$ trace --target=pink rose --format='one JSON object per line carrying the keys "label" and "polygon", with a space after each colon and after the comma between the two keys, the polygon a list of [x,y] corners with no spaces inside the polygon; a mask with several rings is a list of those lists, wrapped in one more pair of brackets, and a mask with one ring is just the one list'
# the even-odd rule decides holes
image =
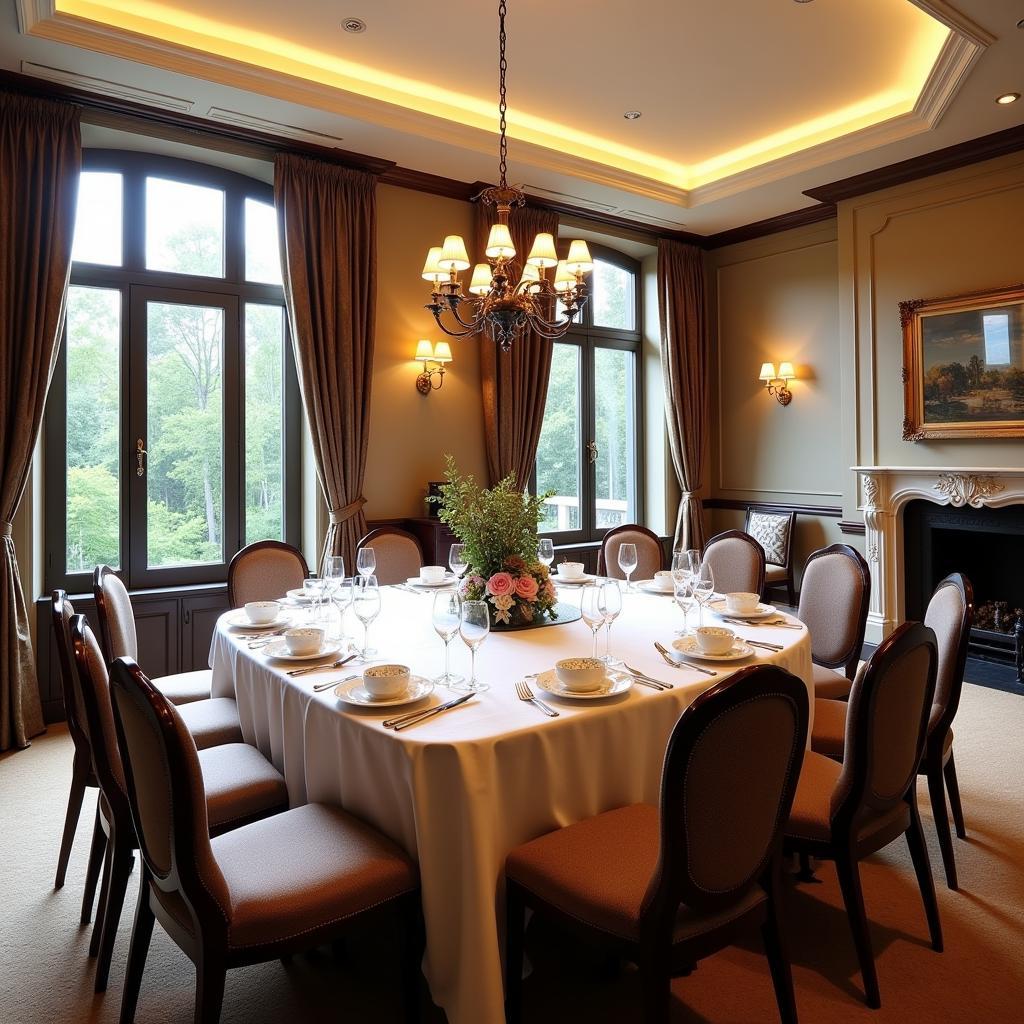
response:
{"label": "pink rose", "polygon": [[544,584],[544,595],[547,600],[554,601],[557,596],[557,592],[555,586],[550,579]]}
{"label": "pink rose", "polygon": [[487,582],[487,589],[489,593],[497,597],[511,595],[515,589],[515,582],[512,576],[506,572],[496,572]]}
{"label": "pink rose", "polygon": [[537,598],[539,587],[537,582],[531,575],[524,575],[519,577],[515,581],[515,590],[518,597],[531,602]]}

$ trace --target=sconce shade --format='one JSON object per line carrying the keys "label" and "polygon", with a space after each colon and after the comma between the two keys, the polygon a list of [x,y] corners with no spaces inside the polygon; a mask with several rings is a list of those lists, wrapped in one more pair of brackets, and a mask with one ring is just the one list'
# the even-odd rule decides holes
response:
{"label": "sconce shade", "polygon": [[458,235],[448,235],[445,239],[439,266],[444,270],[451,270],[460,271],[468,269],[471,265],[463,238]]}
{"label": "sconce shade", "polygon": [[501,257],[512,259],[516,254],[516,250],[512,241],[509,229],[506,224],[496,223],[490,229],[485,255],[489,258],[494,259]]}
{"label": "sconce shade", "polygon": [[776,379],[775,364],[768,362],[764,362],[761,367],[758,379],[762,381],[768,381]]}
{"label": "sconce shade", "polygon": [[566,267],[566,261],[562,260],[558,263],[553,285],[556,292],[564,292],[575,285],[575,275]]}
{"label": "sconce shade", "polygon": [[452,354],[450,344],[444,340],[436,343],[434,349],[433,358],[435,362],[442,363],[448,363],[452,361]]}
{"label": "sconce shade", "polygon": [[573,273],[589,273],[593,268],[593,261],[586,242],[582,240],[573,240],[570,245],[568,256],[565,262],[567,269]]}
{"label": "sconce shade", "polygon": [[537,266],[528,264],[524,268],[520,279],[520,283],[527,282],[538,282],[540,279],[540,271]]}
{"label": "sconce shade", "polygon": [[448,275],[440,266],[440,261],[442,257],[443,248],[440,246],[434,246],[429,249],[423,269],[422,274],[423,279],[431,282],[436,283],[446,280]]}
{"label": "sconce shade", "polygon": [[778,372],[779,377],[787,381],[796,377],[793,365],[791,362],[784,362],[780,364]]}
{"label": "sconce shade", "polygon": [[468,290],[472,294],[480,296],[487,294],[491,287],[492,273],[491,267],[485,263],[478,263],[474,267],[470,284]]}
{"label": "sconce shade", "polygon": [[554,239],[551,233],[543,232],[537,234],[527,260],[527,264],[536,268],[542,268],[555,267],[558,262]]}
{"label": "sconce shade", "polygon": [[415,356],[415,360],[426,361],[434,358],[434,353],[432,343],[428,340],[419,340],[417,346]]}

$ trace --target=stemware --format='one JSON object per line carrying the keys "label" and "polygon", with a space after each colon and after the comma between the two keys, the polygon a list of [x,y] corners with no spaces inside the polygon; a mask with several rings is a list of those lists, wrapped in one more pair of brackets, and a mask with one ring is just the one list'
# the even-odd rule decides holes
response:
{"label": "stemware", "polygon": [[699,573],[702,562],[701,552],[696,549],[687,549],[685,554],[689,564],[689,569],[691,573]]}
{"label": "stemware", "polygon": [[451,546],[449,554],[449,565],[455,576],[460,578],[468,567],[468,563],[466,553],[466,545],[461,543],[456,543]]}
{"label": "stemware", "polygon": [[618,581],[610,580],[601,585],[599,606],[606,624],[606,646],[605,653],[601,659],[606,663],[610,664],[616,661],[610,653],[610,636],[612,625],[622,610],[622,593]]}
{"label": "stemware", "polygon": [[353,607],[357,618],[362,622],[364,629],[364,644],[360,653],[363,658],[377,654],[376,650],[369,647],[368,631],[370,625],[381,611],[381,601],[377,579],[373,574],[360,577],[354,581]]}
{"label": "stemware", "polygon": [[601,597],[601,586],[586,586],[583,591],[581,601],[581,611],[583,620],[593,632],[593,644],[592,657],[597,659],[597,636],[605,621],[605,614]]}
{"label": "stemware", "polygon": [[477,651],[490,633],[490,616],[488,606],[484,601],[463,601],[461,607],[459,634],[471,653],[471,675],[469,680],[455,684],[452,688],[459,691],[470,693],[477,693],[489,689],[489,685],[478,681],[476,677],[475,657]]}
{"label": "stemware", "polygon": [[311,573],[305,580],[303,584],[303,591],[309,595],[309,603],[308,616],[310,621],[314,623],[320,621],[320,608],[323,595],[324,580],[315,573]]}
{"label": "stemware", "polygon": [[373,547],[363,547],[358,550],[356,565],[358,573],[366,579],[375,573],[376,565],[375,553]]}
{"label": "stemware", "polygon": [[555,555],[553,541],[549,538],[541,538],[538,544],[538,560],[546,566],[550,567],[554,560]]}
{"label": "stemware", "polygon": [[457,592],[451,591],[443,591],[436,594],[433,601],[432,622],[434,630],[444,642],[445,654],[445,669],[442,677],[436,681],[448,686],[463,682],[463,677],[450,673],[450,643],[460,631],[462,602]]}
{"label": "stemware", "polygon": [[714,576],[710,565],[704,563],[691,577],[693,594],[699,609],[699,628],[704,626],[704,609],[714,592]]}
{"label": "stemware", "polygon": [[687,570],[678,570],[673,568],[674,599],[683,613],[683,628],[676,634],[680,636],[686,636],[690,635],[688,620],[689,609],[696,603],[693,588],[693,575]]}
{"label": "stemware", "polygon": [[337,583],[333,597],[333,604],[338,610],[338,633],[336,639],[348,643],[354,644],[347,635],[345,628],[345,614],[352,606],[354,598],[354,590],[360,578],[342,577]]}
{"label": "stemware", "polygon": [[619,568],[626,574],[626,588],[627,592],[631,590],[631,584],[630,579],[633,571],[637,568],[638,562],[637,552],[635,544],[629,543],[625,543],[620,545],[618,553],[618,562]]}

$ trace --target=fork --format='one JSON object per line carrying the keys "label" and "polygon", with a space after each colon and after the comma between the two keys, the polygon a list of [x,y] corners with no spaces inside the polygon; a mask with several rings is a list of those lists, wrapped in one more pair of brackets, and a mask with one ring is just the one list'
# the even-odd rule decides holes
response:
{"label": "fork", "polygon": [[515,685],[518,698],[522,701],[532,703],[538,707],[543,713],[552,718],[561,716],[559,712],[551,708],[546,704],[535,696],[527,683],[523,680],[517,681]]}
{"label": "fork", "polygon": [[723,616],[723,620],[731,624],[746,627],[757,627],[768,626],[801,630],[804,626],[794,623],[790,623],[782,619],[756,620],[739,620]]}
{"label": "fork", "polygon": [[711,677],[717,677],[718,673],[712,670],[706,669],[700,666],[690,663],[683,664],[676,661],[670,656],[666,648],[655,640],[654,646],[667,664],[676,669],[683,670],[690,669]]}
{"label": "fork", "polygon": [[291,677],[295,677],[314,672],[333,670],[346,664],[358,656],[354,653],[326,665],[322,665],[310,666],[289,670],[285,673]]}

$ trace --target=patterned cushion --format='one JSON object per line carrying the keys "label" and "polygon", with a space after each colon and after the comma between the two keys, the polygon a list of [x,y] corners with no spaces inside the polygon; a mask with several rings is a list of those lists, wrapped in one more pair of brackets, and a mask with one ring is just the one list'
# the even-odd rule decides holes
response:
{"label": "patterned cushion", "polygon": [[746,531],[760,543],[765,552],[766,562],[778,565],[786,565],[789,545],[790,516],[786,515],[778,515],[761,512],[751,512]]}

